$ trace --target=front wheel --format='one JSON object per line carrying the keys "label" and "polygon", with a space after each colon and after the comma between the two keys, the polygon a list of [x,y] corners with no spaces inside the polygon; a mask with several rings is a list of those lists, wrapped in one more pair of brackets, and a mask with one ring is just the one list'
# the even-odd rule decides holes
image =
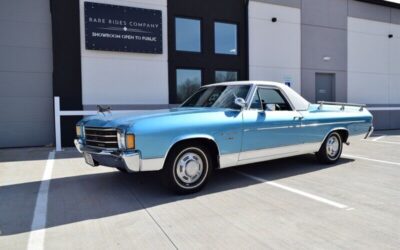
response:
{"label": "front wheel", "polygon": [[173,148],[170,152],[163,170],[163,176],[165,184],[177,193],[183,194],[187,194],[196,192],[203,188],[207,181],[212,169],[212,160],[209,151],[205,146],[198,144],[191,144],[185,143]]}
{"label": "front wheel", "polygon": [[337,162],[341,155],[343,147],[342,139],[340,135],[336,132],[331,132],[327,137],[319,150],[316,155],[319,161],[323,163],[332,164],[336,162]]}

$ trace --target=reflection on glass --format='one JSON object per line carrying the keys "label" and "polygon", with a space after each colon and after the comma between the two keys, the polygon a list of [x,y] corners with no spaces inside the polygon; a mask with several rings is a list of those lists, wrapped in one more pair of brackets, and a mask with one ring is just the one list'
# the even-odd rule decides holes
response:
{"label": "reflection on glass", "polygon": [[238,54],[237,47],[237,25],[235,24],[223,23],[219,22],[215,22],[214,26],[215,30],[215,53],[223,54],[236,55]]}
{"label": "reflection on glass", "polygon": [[179,104],[185,100],[197,90],[200,88],[201,84],[201,70],[187,69],[178,69],[176,70],[177,88],[177,100]]}
{"label": "reflection on glass", "polygon": [[237,71],[215,71],[215,82],[222,82],[233,81],[237,81],[238,77],[238,75]]}
{"label": "reflection on glass", "polygon": [[219,108],[240,109],[240,107],[234,103],[235,98],[239,97],[245,99],[247,97],[250,87],[249,85],[223,85],[221,86],[216,86],[204,87],[198,91],[185,102],[181,107],[206,107]]}
{"label": "reflection on glass", "polygon": [[199,52],[201,51],[200,32],[200,20],[183,18],[175,18],[175,22],[176,44],[176,50],[180,51]]}

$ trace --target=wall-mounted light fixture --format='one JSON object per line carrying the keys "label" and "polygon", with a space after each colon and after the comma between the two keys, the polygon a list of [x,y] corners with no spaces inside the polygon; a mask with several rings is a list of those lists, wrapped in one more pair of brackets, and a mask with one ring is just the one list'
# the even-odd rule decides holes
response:
{"label": "wall-mounted light fixture", "polygon": [[277,18],[275,17],[274,17],[270,20],[274,23],[277,22]]}
{"label": "wall-mounted light fixture", "polygon": [[332,58],[328,56],[324,56],[323,59],[325,61],[330,61],[331,59]]}

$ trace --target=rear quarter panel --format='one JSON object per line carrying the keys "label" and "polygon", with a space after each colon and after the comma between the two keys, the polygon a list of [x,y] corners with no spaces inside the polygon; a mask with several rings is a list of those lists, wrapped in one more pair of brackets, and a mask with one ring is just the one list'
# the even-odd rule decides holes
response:
{"label": "rear quarter panel", "polygon": [[361,110],[357,107],[347,107],[343,110],[340,110],[340,106],[332,105],[324,105],[322,109],[318,109],[318,105],[311,105],[309,110],[301,112],[304,117],[302,120],[302,131],[301,129],[302,136],[305,140],[305,143],[321,143],[330,132],[337,129],[346,129],[349,133],[349,138],[366,135],[372,123],[372,114],[366,109]]}

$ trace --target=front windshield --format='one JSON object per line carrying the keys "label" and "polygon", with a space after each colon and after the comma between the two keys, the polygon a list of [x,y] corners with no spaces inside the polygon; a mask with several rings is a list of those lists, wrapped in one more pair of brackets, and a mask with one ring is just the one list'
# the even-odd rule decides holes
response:
{"label": "front windshield", "polygon": [[240,109],[240,107],[234,103],[235,98],[238,97],[245,99],[247,97],[250,87],[249,85],[219,85],[217,86],[205,87],[200,89],[193,95],[182,104],[181,107],[206,107],[221,108]]}

